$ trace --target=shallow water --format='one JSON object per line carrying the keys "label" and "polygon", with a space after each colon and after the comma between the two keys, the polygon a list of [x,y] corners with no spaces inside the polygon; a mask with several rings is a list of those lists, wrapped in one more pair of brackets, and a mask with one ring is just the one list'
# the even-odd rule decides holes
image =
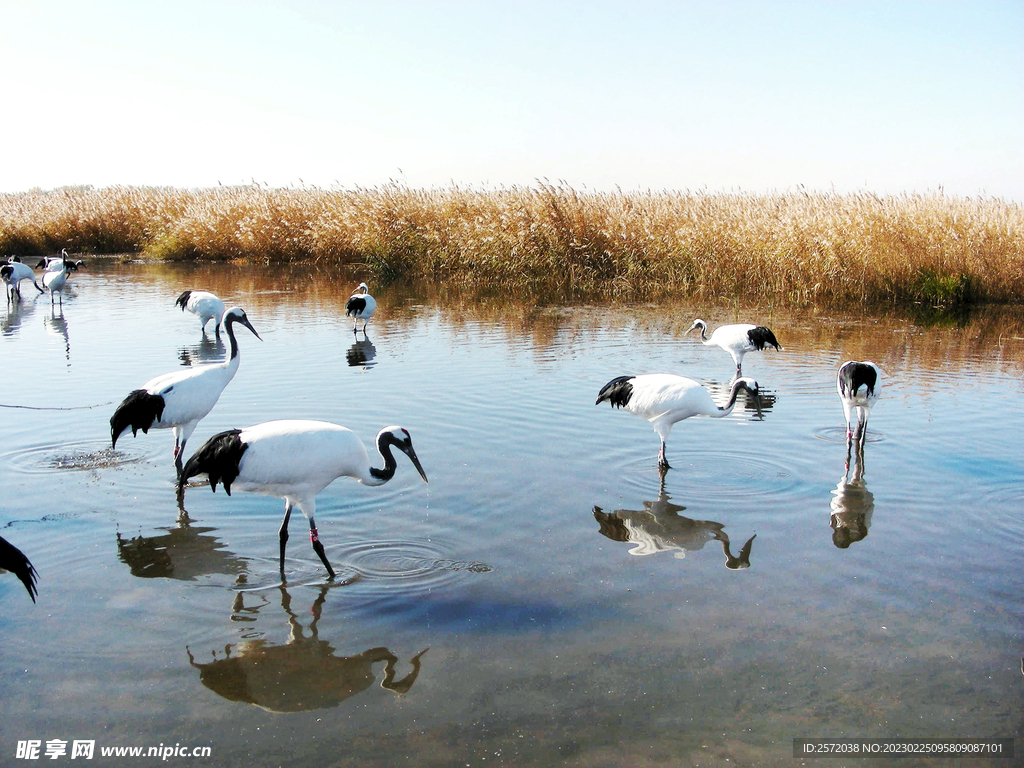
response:
{"label": "shallow water", "polygon": [[[593,402],[601,385],[620,374],[665,371],[696,377],[723,399],[733,369],[729,355],[683,334],[697,314],[714,326],[738,317],[688,305],[545,307],[376,290],[379,307],[366,339],[341,315],[351,285],[329,274],[293,269],[124,264],[99,259],[75,276],[61,310],[35,294],[1,317],[0,534],[29,554],[40,574],[37,606],[13,576],[0,577],[0,695],[5,703],[0,752],[13,765],[19,740],[95,740],[95,765],[124,763],[98,754],[102,746],[210,746],[212,757],[166,761],[210,765],[793,765],[793,739],[804,737],[1019,737],[1022,729],[1024,462],[1021,333],[992,320],[936,330],[890,319],[761,311],[786,349],[746,357],[743,371],[762,385],[762,414],[745,402],[724,420],[690,419],[673,430],[663,485],[656,467],[658,440],[648,423]],[[376,489],[339,479],[318,497],[318,526],[338,578],[332,583],[294,520],[284,584],[277,569],[277,534],[284,503],[272,497],[188,488],[182,514],[176,506],[169,430],[122,437],[111,451],[108,420],[121,397],[158,373],[223,356],[225,346],[172,304],[189,287],[205,287],[245,307],[263,342],[240,330],[240,371],[188,444],[188,454],[215,432],[277,418],[320,418],[350,426],[368,443],[385,424],[407,426],[430,481],[424,485],[403,456],[394,481]],[[850,358],[876,360],[886,377],[862,456],[847,456],[842,409],[833,388],[838,363]]]}

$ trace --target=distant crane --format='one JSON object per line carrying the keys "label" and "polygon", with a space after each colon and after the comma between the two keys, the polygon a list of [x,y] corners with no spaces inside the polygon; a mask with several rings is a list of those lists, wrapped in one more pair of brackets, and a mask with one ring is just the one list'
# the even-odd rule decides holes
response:
{"label": "distant crane", "polygon": [[13,301],[15,296],[21,300],[20,283],[24,280],[30,280],[40,292],[44,292],[35,279],[35,274],[31,267],[21,262],[19,257],[13,255],[7,263],[0,266],[0,275],[6,286],[8,302]]}
{"label": "distant crane", "polygon": [[365,334],[367,323],[374,313],[376,308],[376,300],[368,293],[368,287],[366,283],[360,283],[356,291],[348,300],[346,304],[346,316],[354,318],[353,333],[357,331],[357,325],[359,320],[363,320],[364,324],[362,330]]}
{"label": "distant crane", "polygon": [[209,438],[186,463],[178,481],[179,498],[183,498],[184,489],[190,477],[206,473],[214,492],[219,481],[227,494],[231,494],[232,487],[245,491],[281,497],[285,502],[285,514],[279,531],[280,567],[283,576],[288,526],[293,507],[298,507],[308,519],[312,546],[332,578],[336,575],[326,556],[315,523],[316,495],[339,477],[351,477],[366,485],[379,486],[392,479],[398,466],[391,447],[397,448],[408,456],[425,482],[427,478],[414,449],[409,432],[400,426],[385,427],[377,435],[376,446],[385,463],[382,469],[370,466],[369,456],[361,440],[350,429],[328,422],[304,420],[283,420],[267,422],[247,428],[226,431]]}
{"label": "distant crane", "polygon": [[201,327],[204,333],[207,324],[210,320],[214,320],[214,328],[216,335],[219,335],[225,310],[225,303],[213,293],[202,291],[185,290],[175,301],[175,306],[180,306],[183,312],[187,310],[199,318],[201,322]]}
{"label": "distant crane", "polygon": [[619,407],[649,421],[661,439],[661,449],[659,453],[659,468],[670,469],[666,456],[666,443],[673,425],[682,420],[695,416],[724,417],[733,411],[740,389],[745,390],[758,397],[758,383],[750,378],[738,378],[733,382],[728,402],[723,408],[717,405],[706,388],[693,379],[671,374],[648,374],[637,376],[620,376],[610,381],[600,390],[595,405],[607,401],[613,407]]}
{"label": "distant crane", "polygon": [[686,333],[700,328],[702,344],[719,346],[731,355],[736,365],[737,374],[741,373],[742,358],[747,352],[764,350],[767,346],[771,346],[778,350],[782,350],[773,332],[765,326],[757,326],[750,324],[736,324],[720,326],[712,334],[710,338],[706,335],[707,325],[702,319],[696,319]]}

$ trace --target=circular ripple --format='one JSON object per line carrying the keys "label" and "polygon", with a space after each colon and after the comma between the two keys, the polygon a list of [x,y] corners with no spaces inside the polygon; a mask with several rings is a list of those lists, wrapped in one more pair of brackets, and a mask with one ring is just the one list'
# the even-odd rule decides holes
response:
{"label": "circular ripple", "polygon": [[[670,459],[673,468],[667,476],[687,500],[778,497],[794,491],[801,484],[796,472],[781,461],[761,455],[753,456],[748,454],[713,449],[696,453],[683,453]],[[658,485],[656,457],[632,463],[628,468],[626,484],[632,486],[641,494]]]}
{"label": "circular ripple", "polygon": [[75,442],[25,447],[2,455],[0,461],[18,473],[33,474],[43,474],[55,471],[89,471],[107,469],[140,463],[146,460],[144,456],[112,449],[103,442],[95,441]]}
{"label": "circular ripple", "polygon": [[[838,443],[846,443],[847,440],[845,427],[828,427],[814,431],[814,437],[827,442]],[[866,434],[865,439],[865,443],[876,443],[884,441],[886,438],[883,433],[869,429]]]}
{"label": "circular ripple", "polygon": [[343,569],[354,571],[360,582],[387,582],[390,590],[396,586],[406,591],[430,589],[449,583],[468,573],[473,574],[490,572],[493,568],[483,562],[453,560],[431,543],[402,541],[377,541],[356,543],[331,551],[331,557],[339,562]]}

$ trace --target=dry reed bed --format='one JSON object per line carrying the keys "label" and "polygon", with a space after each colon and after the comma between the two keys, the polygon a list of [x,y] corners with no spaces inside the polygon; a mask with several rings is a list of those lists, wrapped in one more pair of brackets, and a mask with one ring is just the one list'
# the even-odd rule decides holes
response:
{"label": "dry reed bed", "polygon": [[405,279],[449,281],[490,291],[555,291],[565,296],[667,297],[683,295],[711,301],[749,300],[827,305],[921,302],[950,308],[981,302],[1015,303],[1024,295],[1024,208],[1002,200],[951,198],[938,194],[883,197],[867,194],[753,194],[580,192],[564,185],[539,184],[535,187],[479,191],[464,189],[416,190],[397,185],[355,190],[271,189],[257,186],[191,190],[148,188],[67,189],[0,196],[0,255],[56,252],[139,253],[148,258],[255,262],[312,262],[328,266],[359,265],[378,282]]}

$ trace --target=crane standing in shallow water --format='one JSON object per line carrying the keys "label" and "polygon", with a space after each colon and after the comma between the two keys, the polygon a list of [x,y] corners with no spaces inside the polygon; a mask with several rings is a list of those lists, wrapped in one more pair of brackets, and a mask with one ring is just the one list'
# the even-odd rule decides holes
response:
{"label": "crane standing in shallow water", "polygon": [[240,306],[225,312],[224,325],[230,344],[229,358],[222,363],[197,366],[156,377],[128,395],[117,408],[110,420],[112,444],[114,448],[120,435],[130,427],[134,437],[140,428],[146,434],[150,428],[171,428],[175,438],[174,459],[178,474],[182,469],[182,453],[186,443],[198,424],[215,406],[222,392],[234,377],[240,363],[239,350],[233,327],[236,322],[243,325],[260,338]]}
{"label": "crane standing in shallow water", "polygon": [[328,561],[315,524],[316,495],[339,477],[352,477],[365,485],[376,486],[386,484],[395,474],[397,463],[391,449],[396,448],[408,456],[425,482],[427,478],[413,447],[409,431],[399,426],[386,427],[379,432],[376,439],[377,450],[385,461],[382,469],[371,467],[368,453],[361,440],[350,429],[328,422],[304,420],[283,420],[263,423],[248,428],[225,431],[208,439],[186,463],[178,481],[179,498],[183,498],[184,487],[192,476],[207,474],[213,492],[219,481],[230,496],[232,488],[284,498],[285,514],[279,531],[280,569],[283,576],[289,522],[293,507],[298,507],[309,522],[312,547],[333,579],[335,572]]}
{"label": "crane standing in shallow water", "polygon": [[225,303],[213,293],[202,291],[185,290],[175,301],[175,306],[180,306],[183,312],[187,310],[200,319],[202,330],[205,334],[206,325],[210,320],[214,321],[215,334],[219,336],[222,322],[225,311]]}
{"label": "crane standing in shallow water", "polygon": [[648,374],[637,376],[621,376],[610,381],[600,390],[595,405],[607,401],[613,407],[620,407],[649,421],[662,440],[659,455],[659,467],[664,470],[671,468],[666,457],[666,443],[673,425],[680,421],[694,416],[723,417],[731,413],[735,405],[739,391],[743,389],[758,397],[758,383],[751,378],[738,378],[733,382],[729,399],[725,407],[721,407],[716,404],[707,390],[695,380],[671,374]]}
{"label": "crane standing in shallow water", "polygon": [[757,326],[750,324],[737,324],[720,326],[712,334],[710,338],[706,335],[707,325],[702,319],[696,319],[686,333],[700,328],[702,344],[719,346],[730,354],[735,362],[737,375],[741,373],[742,358],[747,352],[763,350],[770,345],[781,352],[781,348],[773,332],[765,326]]}
{"label": "crane standing in shallow water", "polygon": [[361,319],[365,322],[362,329],[365,335],[367,323],[374,313],[376,308],[376,301],[368,292],[368,287],[366,283],[360,283],[356,290],[358,290],[348,300],[346,304],[346,316],[354,318],[353,332],[356,333],[358,321]]}
{"label": "crane standing in shallow water", "polygon": [[[871,409],[876,403],[881,393],[881,369],[872,361],[848,361],[842,364],[837,375],[837,391],[841,399],[847,424],[846,436],[848,441],[855,439],[863,443],[866,436],[866,427]],[[856,429],[853,428],[854,414],[856,414]]]}

